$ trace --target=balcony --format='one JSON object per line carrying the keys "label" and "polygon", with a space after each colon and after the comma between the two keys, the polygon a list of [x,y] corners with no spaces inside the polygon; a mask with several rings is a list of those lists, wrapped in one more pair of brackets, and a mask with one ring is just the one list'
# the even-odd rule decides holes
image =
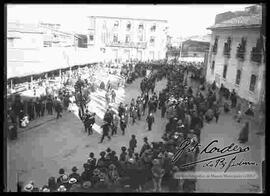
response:
{"label": "balcony", "polygon": [[260,64],[262,61],[262,52],[255,51],[251,51],[251,59],[252,61]]}
{"label": "balcony", "polygon": [[109,42],[111,43],[106,43],[106,46],[109,47],[116,47],[131,48],[136,48],[145,49],[147,45],[147,43],[145,42],[130,42],[128,43],[124,42]]}

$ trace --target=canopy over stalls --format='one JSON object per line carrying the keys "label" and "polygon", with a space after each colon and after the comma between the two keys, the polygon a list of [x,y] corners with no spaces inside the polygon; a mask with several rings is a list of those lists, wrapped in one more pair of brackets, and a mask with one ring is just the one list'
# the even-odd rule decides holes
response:
{"label": "canopy over stalls", "polygon": [[63,69],[67,68],[70,66],[100,62],[101,60],[101,55],[99,55],[94,51],[88,48],[53,48],[31,49],[27,50],[18,48],[12,48],[7,50],[7,78],[21,77],[43,73],[44,72],[48,72],[52,70]]}

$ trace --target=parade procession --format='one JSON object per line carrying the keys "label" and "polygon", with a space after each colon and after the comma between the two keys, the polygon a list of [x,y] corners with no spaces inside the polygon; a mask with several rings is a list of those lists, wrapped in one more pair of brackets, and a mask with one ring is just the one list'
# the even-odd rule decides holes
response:
{"label": "parade procession", "polygon": [[[8,40],[13,43],[8,48],[7,74],[6,125],[7,154],[6,163],[7,176],[6,183],[6,192],[174,192],[189,193],[193,192],[258,193],[264,191],[264,145],[265,114],[263,81],[252,71],[250,82],[247,68],[236,70],[236,85],[230,83],[234,67],[227,66],[219,72],[219,57],[217,29],[227,31],[222,25],[229,25],[232,19],[222,19],[222,14],[218,13],[214,26],[209,27],[213,33],[209,41],[199,41],[191,38],[181,41],[177,58],[172,51],[175,44],[167,31],[168,20],[131,18],[108,16],[90,16],[89,35],[67,33],[56,25],[42,23],[37,29],[23,24],[8,26]],[[261,14],[261,5],[254,5],[249,9],[245,9],[240,17],[251,17],[255,26],[256,16]],[[25,58],[41,58],[40,63],[22,61],[18,65],[11,58],[16,51],[23,51]],[[38,43],[38,36],[44,36],[42,49],[26,48],[28,42],[24,41],[24,31],[32,37],[32,44]],[[234,172],[242,176],[246,172],[255,173],[258,177],[250,178],[224,177]],[[149,38],[146,43],[131,41],[135,37],[133,28],[138,28],[138,39],[148,39],[143,32],[148,30]],[[258,73],[263,73],[265,68],[263,48],[261,60],[250,58],[259,63]],[[252,50],[259,50],[259,44],[264,42],[263,35],[257,34],[262,37]],[[120,27],[124,29],[125,42],[121,42],[121,32]],[[227,47],[235,47],[227,42],[224,47],[227,52]],[[21,8],[15,6],[7,9],[12,11]],[[200,48],[202,44],[209,46],[206,50]],[[53,34],[51,42],[48,41],[48,34]],[[230,28],[236,31],[238,27],[232,24]],[[21,38],[13,37],[16,30]],[[105,39],[110,33],[112,42]],[[243,24],[248,32],[250,24]],[[257,25],[264,26],[260,19]],[[247,67],[256,65],[247,62]],[[25,55],[30,51],[35,55]],[[61,45],[69,42],[74,45]],[[252,93],[246,94],[245,88]],[[96,44],[98,49],[93,53]],[[223,177],[216,177],[222,173]]]}

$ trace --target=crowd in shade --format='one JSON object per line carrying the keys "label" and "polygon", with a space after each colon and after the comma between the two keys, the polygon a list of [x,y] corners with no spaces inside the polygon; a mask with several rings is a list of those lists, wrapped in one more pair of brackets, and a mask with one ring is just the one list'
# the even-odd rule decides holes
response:
{"label": "crowd in shade", "polygon": [[[72,167],[70,171],[65,171],[62,167],[57,175],[48,179],[48,183],[42,187],[37,187],[33,181],[22,187],[18,185],[20,191],[33,192],[139,192],[149,191],[192,192],[196,191],[196,179],[187,179],[181,178],[181,173],[186,172],[195,172],[196,168],[196,164],[184,166],[187,164],[196,161],[199,151],[198,143],[200,142],[200,136],[205,123],[219,123],[219,116],[221,112],[227,113],[234,109],[236,110],[237,121],[241,122],[241,115],[238,114],[242,107],[237,103],[236,95],[234,91],[227,96],[225,87],[218,89],[215,83],[207,86],[202,79],[203,77],[194,77],[198,73],[195,69],[198,65],[190,65],[190,63],[170,64],[162,62],[157,62],[153,63],[137,63],[134,69],[124,68],[121,73],[126,76],[126,82],[131,83],[138,77],[144,77],[140,85],[141,90],[141,94],[131,100],[130,104],[120,103],[117,113],[109,106],[104,116],[103,132],[100,143],[102,143],[106,136],[110,140],[112,135],[117,134],[119,128],[124,135],[126,129],[137,121],[146,121],[148,125],[148,131],[156,131],[151,127],[155,120],[157,110],[161,110],[161,116],[166,122],[166,127],[163,135],[159,142],[149,142],[147,137],[141,138],[136,138],[134,134],[126,145],[121,147],[121,153],[118,155],[115,150],[108,148],[101,152],[97,155],[91,152],[88,159],[83,164],[84,171],[81,173],[77,173],[77,166]],[[239,134],[239,141],[244,143],[248,141],[249,124],[247,122]],[[167,87],[157,94],[155,91],[156,82],[164,78],[167,78]],[[185,141],[189,143],[191,148],[196,150],[185,150],[181,156],[179,156],[178,149],[179,145]],[[95,122],[93,118],[86,122],[83,116],[82,117],[87,132],[89,129],[89,134],[93,134],[91,128]],[[198,88],[188,84],[189,77],[194,82],[199,83]],[[143,146],[139,149],[137,146],[137,139],[143,140]],[[254,115],[251,106],[246,113],[246,115]],[[107,91],[111,92],[110,85],[107,85]],[[146,74],[146,70],[151,70],[150,74]],[[89,112],[86,110],[86,117]],[[178,177],[174,176],[177,172]]]}

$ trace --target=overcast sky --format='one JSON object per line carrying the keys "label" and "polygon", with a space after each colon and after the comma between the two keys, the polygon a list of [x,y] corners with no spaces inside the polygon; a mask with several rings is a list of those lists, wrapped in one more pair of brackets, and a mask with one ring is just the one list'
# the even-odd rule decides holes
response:
{"label": "overcast sky", "polygon": [[207,4],[203,5],[197,4],[187,4],[181,5],[177,4],[173,5],[123,5],[79,4],[72,4],[68,5],[64,4],[43,4],[29,5],[17,4],[7,4],[7,17],[8,21],[12,21],[17,20],[23,23],[35,23],[41,21],[55,23],[60,23],[64,29],[82,32],[86,31],[87,27],[87,16],[95,15],[104,16],[131,17],[168,20],[168,24],[170,31],[173,36],[180,36],[203,35],[211,32],[205,29],[214,24],[216,14],[228,11],[233,11],[244,10],[245,7],[250,6],[250,4],[212,4],[214,5]]}

